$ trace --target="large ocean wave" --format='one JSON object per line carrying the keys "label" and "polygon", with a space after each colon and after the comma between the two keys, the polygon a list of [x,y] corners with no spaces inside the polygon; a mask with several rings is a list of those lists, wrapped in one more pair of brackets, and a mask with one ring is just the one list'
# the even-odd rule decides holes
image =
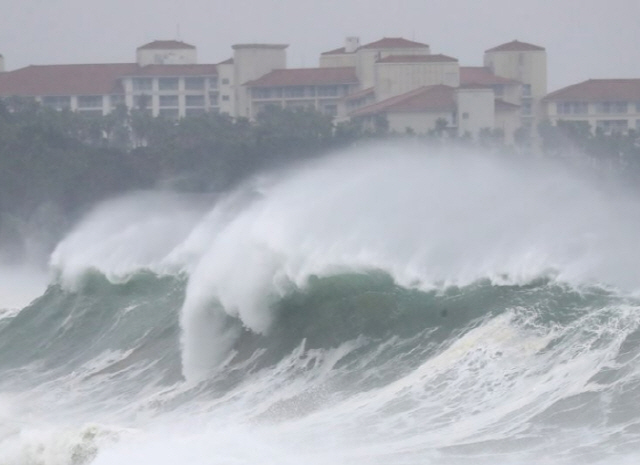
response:
{"label": "large ocean wave", "polygon": [[46,292],[24,309],[0,319],[0,424],[0,455],[6,464],[223,463],[526,463],[631,462],[637,458],[640,428],[638,355],[640,351],[636,266],[640,253],[635,236],[640,220],[640,208],[625,194],[598,186],[553,164],[460,153],[424,153],[412,148],[391,146],[335,156],[252,180],[233,192],[215,197],[156,192],[135,193],[100,204],[58,245],[51,258],[53,280]]}

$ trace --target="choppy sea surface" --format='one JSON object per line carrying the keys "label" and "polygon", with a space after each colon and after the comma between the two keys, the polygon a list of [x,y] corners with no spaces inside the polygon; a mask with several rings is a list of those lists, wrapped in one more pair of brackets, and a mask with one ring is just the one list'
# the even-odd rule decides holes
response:
{"label": "choppy sea surface", "polygon": [[155,192],[134,193],[99,204],[58,245],[50,258],[51,280],[45,291],[21,309],[0,301],[0,465],[243,464],[636,464],[640,459],[640,241],[640,202],[622,192],[608,190],[550,163],[507,159],[470,153],[425,153],[417,148],[388,146],[351,151],[257,178],[224,195],[210,196]]}

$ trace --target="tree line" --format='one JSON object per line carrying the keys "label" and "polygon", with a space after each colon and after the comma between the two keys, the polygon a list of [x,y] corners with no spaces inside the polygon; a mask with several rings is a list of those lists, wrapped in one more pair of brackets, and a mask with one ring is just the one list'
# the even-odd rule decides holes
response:
{"label": "tree line", "polygon": [[[256,172],[312,157],[372,139],[409,138],[432,144],[450,144],[476,147],[508,154],[527,154],[532,148],[530,137],[516,137],[516,144],[506,146],[500,130],[484,129],[474,141],[467,136],[458,137],[441,122],[426,134],[416,134],[409,130],[402,133],[392,133],[382,117],[370,130],[353,121],[334,124],[332,118],[311,109],[286,109],[276,106],[268,107],[253,121],[221,114],[210,113],[173,120],[152,116],[143,109],[130,110],[123,106],[107,115],[89,115],[68,111],[58,111],[27,99],[11,98],[0,101],[0,243],[12,238],[18,240],[25,225],[57,217],[61,231],[97,201],[128,190],[154,188],[161,180],[179,190],[200,191],[224,191]],[[640,145],[635,131],[624,134],[591,133],[588,127],[561,122],[556,125],[544,124],[539,127],[541,154],[558,158],[575,152],[635,178],[640,174]]]}

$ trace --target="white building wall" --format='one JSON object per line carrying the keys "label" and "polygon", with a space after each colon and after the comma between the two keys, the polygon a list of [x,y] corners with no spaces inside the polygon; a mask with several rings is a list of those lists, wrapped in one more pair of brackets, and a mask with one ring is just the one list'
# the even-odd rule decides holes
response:
{"label": "white building wall", "polygon": [[409,127],[416,133],[420,134],[424,134],[436,128],[436,124],[439,118],[446,120],[449,126],[453,126],[452,116],[451,112],[434,112],[432,113],[391,113],[387,114],[387,119],[389,123],[389,129],[399,133],[405,133]]}
{"label": "white building wall", "polygon": [[496,123],[495,118],[495,96],[493,90],[489,88],[460,88],[456,92],[458,115],[458,135],[462,136],[468,133],[473,137],[477,137],[480,130],[484,128],[494,128]]}
{"label": "white building wall", "polygon": [[541,100],[547,93],[547,67],[546,50],[534,50],[532,51],[489,51],[484,54],[484,65],[490,68],[496,75],[517,80],[523,83],[520,101],[512,102],[521,105],[523,109],[522,116],[528,117],[526,109],[529,104],[531,109],[530,116],[534,122],[539,122],[546,115]]}
{"label": "white building wall", "polygon": [[378,60],[393,55],[430,55],[430,48],[426,46],[424,47],[400,48],[386,48],[382,49],[364,48],[359,49],[356,53],[356,73],[363,89],[375,86],[375,65]]}
{"label": "white building wall", "polygon": [[357,62],[355,53],[345,53],[341,54],[320,55],[319,66],[322,67],[356,67],[356,62]]}
{"label": "white building wall", "polygon": [[232,116],[238,116],[249,117],[251,113],[249,89],[243,86],[249,81],[254,80],[266,74],[275,69],[282,69],[286,68],[286,49],[289,45],[279,44],[237,44],[232,47],[234,50],[234,74],[233,81],[235,101],[235,107]]}
{"label": "white building wall", "polygon": [[443,84],[453,87],[458,87],[459,83],[459,66],[457,62],[435,62],[433,63],[376,63],[375,68],[375,89],[378,100],[384,100],[391,97],[405,93],[423,86]]}
{"label": "white building wall", "polygon": [[175,49],[150,49],[138,48],[136,53],[137,57],[137,63],[141,66],[145,66],[153,64],[166,64],[170,65],[179,64],[197,64],[197,51],[195,48]]}
{"label": "white building wall", "polygon": [[495,128],[503,131],[504,137],[504,142],[507,144],[512,144],[514,141],[514,135],[516,131],[520,126],[520,121],[518,111],[496,111],[495,116]]}
{"label": "white building wall", "polygon": [[624,101],[626,104],[626,112],[613,111],[603,112],[601,108],[601,102],[589,102],[571,101],[572,104],[580,103],[587,106],[587,113],[564,113],[558,112],[558,104],[564,103],[560,101],[550,101],[544,102],[545,108],[545,113],[551,123],[555,125],[560,121],[584,122],[588,123],[593,134],[599,128],[607,132],[616,131],[621,132],[625,132],[630,129],[640,131],[640,102],[633,100]]}
{"label": "white building wall", "polygon": [[0,56],[0,73],[5,72],[5,63],[4,58],[1,54]]}
{"label": "white building wall", "polygon": [[224,113],[232,116],[236,114],[234,83],[234,63],[217,64],[218,78],[218,104],[220,113]]}

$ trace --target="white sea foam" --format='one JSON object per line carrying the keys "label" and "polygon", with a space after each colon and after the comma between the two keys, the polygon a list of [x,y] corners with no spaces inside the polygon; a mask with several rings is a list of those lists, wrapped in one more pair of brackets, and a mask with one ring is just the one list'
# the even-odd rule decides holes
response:
{"label": "white sea foam", "polygon": [[228,326],[228,318],[239,318],[245,326],[256,332],[267,332],[272,322],[269,301],[306,284],[308,277],[344,271],[380,269],[389,273],[400,285],[425,289],[454,285],[462,286],[487,278],[498,284],[519,284],[544,275],[573,284],[602,283],[630,290],[637,289],[636,266],[640,259],[635,233],[640,229],[640,209],[636,204],[609,197],[552,163],[519,162],[473,153],[431,153],[415,147],[385,146],[340,154],[249,183],[224,198],[207,204],[188,196],[159,193],[136,194],[105,203],[92,213],[57,247],[50,260],[64,285],[75,287],[86,272],[94,268],[115,282],[144,268],[160,273],[186,272],[190,278],[181,317],[184,372],[190,380],[202,379],[223,359],[235,336]]}
{"label": "white sea foam", "polygon": [[[289,172],[262,190],[261,195],[225,223],[219,223],[191,276],[182,314],[185,374],[192,380],[207,375],[202,367],[222,360],[211,356],[212,344],[223,350],[230,342],[210,343],[221,338],[224,318],[215,314],[222,312],[241,319],[245,325],[256,332],[267,332],[271,321],[268,304],[270,297],[280,296],[294,286],[303,287],[310,275],[326,275],[341,271],[379,269],[389,272],[400,285],[425,289],[450,285],[466,285],[485,277],[499,284],[525,283],[543,275],[578,285],[586,283],[604,283],[629,289],[637,287],[634,270],[640,255],[634,236],[640,225],[640,209],[635,205],[607,198],[593,187],[551,164],[521,163],[467,153],[432,154],[389,147],[346,155],[342,154]],[[197,349],[207,344],[206,352]]]}

